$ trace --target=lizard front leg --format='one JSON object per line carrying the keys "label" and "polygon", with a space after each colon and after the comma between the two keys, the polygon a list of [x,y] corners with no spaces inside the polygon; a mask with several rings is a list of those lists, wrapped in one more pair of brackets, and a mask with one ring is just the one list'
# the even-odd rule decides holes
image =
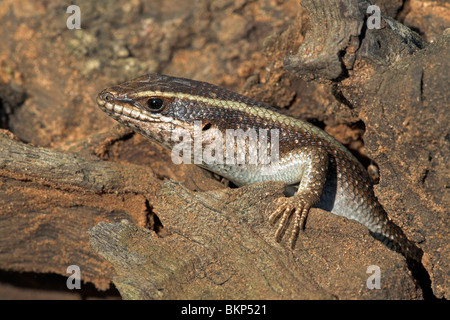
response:
{"label": "lizard front leg", "polygon": [[278,227],[275,234],[276,241],[280,242],[285,233],[288,226],[291,215],[294,214],[294,220],[293,227],[289,243],[291,248],[294,249],[300,230],[303,229],[308,214],[311,207],[318,203],[325,185],[327,175],[329,159],[327,151],[325,149],[314,147],[304,147],[297,151],[302,160],[301,167],[298,174],[299,187],[295,195],[291,197],[283,197],[276,200],[277,209],[269,216],[269,221],[272,225],[279,219]]}

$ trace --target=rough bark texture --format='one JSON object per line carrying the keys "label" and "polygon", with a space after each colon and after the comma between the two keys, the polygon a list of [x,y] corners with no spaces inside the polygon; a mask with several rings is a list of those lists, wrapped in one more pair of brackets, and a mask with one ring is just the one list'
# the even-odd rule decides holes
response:
{"label": "rough bark texture", "polygon": [[112,162],[106,162],[94,157],[85,157],[75,154],[34,147],[17,140],[3,131],[0,135],[0,205],[0,260],[4,270],[52,272],[65,275],[68,265],[78,265],[83,271],[83,279],[104,290],[108,288],[114,269],[89,250],[88,237],[85,230],[101,221],[119,221],[125,218],[143,226],[147,223],[146,199],[152,199],[159,182],[149,168],[133,165],[126,166]]}
{"label": "rough bark texture", "polygon": [[[264,183],[237,189],[229,189],[211,192],[192,192],[178,182],[168,182],[164,186],[154,208],[163,224],[167,226],[169,236],[159,239],[146,230],[140,229],[129,223],[102,223],[90,230],[91,245],[102,257],[111,262],[117,272],[114,281],[123,297],[129,299],[183,299],[187,297],[194,299],[402,299],[419,298],[414,284],[400,256],[390,252],[385,252],[383,245],[373,240],[361,225],[319,210],[313,210],[308,221],[309,227],[302,237],[298,248],[291,253],[287,243],[280,245],[273,240],[273,230],[266,222],[274,200],[283,194],[284,187],[282,183]],[[374,261],[383,271],[383,290],[370,290],[366,287],[367,267]]]}
{"label": "rough bark texture", "polygon": [[[383,75],[378,71],[371,80],[363,86],[364,94],[350,94],[356,89],[352,86],[343,85],[352,97],[352,102],[357,104],[363,99],[367,101],[361,109],[361,118],[366,124],[366,148],[380,168],[380,184],[377,188],[378,196],[392,217],[403,220],[403,226],[411,230],[411,235],[416,242],[420,243],[427,255],[423,262],[431,276],[433,293],[439,298],[448,298],[450,287],[449,279],[450,261],[449,231],[450,197],[449,181],[450,177],[450,125],[450,99],[448,90],[450,62],[447,58],[450,54],[450,35],[446,35],[413,56],[403,59]],[[367,100],[367,95],[374,98]]]}
{"label": "rough bark texture", "polygon": [[[366,1],[301,1],[227,1],[80,1],[83,30],[65,29],[65,2],[55,1],[48,3],[6,0],[0,3],[0,32],[4,35],[0,44],[0,127],[8,130],[0,131],[0,272],[56,273],[65,277],[68,264],[80,265],[83,279],[103,290],[114,284],[124,299],[185,299],[267,299],[412,299],[449,297],[449,151],[449,37],[449,5],[444,1],[374,1],[382,10],[381,29],[366,29]],[[227,188],[210,174],[193,166],[172,164],[169,153],[127,130],[116,125],[95,106],[94,97],[103,88],[152,71],[212,82],[247,94],[318,125],[347,145],[366,165],[375,164],[374,176],[380,177],[375,192],[391,217],[424,250],[423,269],[410,271],[403,258],[373,239],[361,225],[313,208],[296,250],[291,252],[285,243],[273,242],[274,227],[267,225],[267,210],[284,189],[281,183],[267,183],[241,188]],[[378,265],[382,273],[382,290],[367,290],[367,266]],[[8,297],[0,286],[0,297]],[[419,33],[414,33],[395,18]]]}

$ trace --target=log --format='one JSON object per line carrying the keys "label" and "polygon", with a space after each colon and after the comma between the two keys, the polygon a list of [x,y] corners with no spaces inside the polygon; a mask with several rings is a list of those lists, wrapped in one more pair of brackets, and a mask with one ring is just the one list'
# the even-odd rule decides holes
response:
{"label": "log", "polygon": [[100,221],[119,221],[125,218],[142,226],[148,224],[147,200],[152,198],[161,183],[149,168],[103,161],[98,158],[82,156],[78,154],[40,148],[23,143],[3,129],[0,134],[0,264],[2,269],[26,272],[55,273],[67,276],[66,270],[69,265],[78,265],[81,269],[84,281],[93,283],[99,288],[104,290],[110,287],[110,282],[113,272],[111,266],[90,251],[86,230]]}
{"label": "log", "polygon": [[[192,192],[176,181],[169,181],[163,187],[154,208],[168,233],[166,237],[160,238],[128,221],[117,223],[100,223],[89,231],[91,247],[114,266],[116,273],[113,281],[124,299],[218,299],[368,299],[387,298],[410,299],[419,297],[409,274],[400,266],[404,264],[400,256],[395,254],[373,239],[361,225],[314,208],[309,216],[307,229],[300,237],[300,243],[293,253],[285,241],[280,245],[274,241],[273,229],[267,223],[268,212],[273,211],[273,200],[283,195],[284,185],[279,182],[268,182],[240,188],[205,192]],[[383,290],[370,290],[366,284],[368,278],[367,269],[372,264],[378,265],[383,273]]]}
{"label": "log", "polygon": [[425,42],[419,35],[391,17],[387,16],[380,11],[380,30],[368,30],[367,19],[373,12],[367,13],[367,9],[371,4],[367,1],[350,0],[346,1],[307,0],[300,2],[302,6],[307,9],[311,23],[311,27],[305,39],[299,47],[297,54],[285,56],[284,63],[285,68],[300,77],[308,81],[320,79],[326,81],[339,81],[349,76],[349,71],[352,70],[357,60],[366,59],[373,63],[381,64],[387,66],[404,57],[408,56],[425,47]]}

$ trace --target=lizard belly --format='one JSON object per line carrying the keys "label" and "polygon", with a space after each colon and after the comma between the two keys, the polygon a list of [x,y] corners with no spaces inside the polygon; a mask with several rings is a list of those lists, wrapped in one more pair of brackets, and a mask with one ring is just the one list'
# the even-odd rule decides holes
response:
{"label": "lizard belly", "polygon": [[248,185],[260,182],[269,181],[282,181],[289,185],[291,185],[299,183],[304,169],[303,165],[304,161],[303,156],[296,154],[289,154],[280,158],[278,162],[266,165],[256,164],[231,165],[225,164],[203,164],[202,167],[221,175],[228,179],[239,186]]}
{"label": "lizard belly", "polygon": [[[315,207],[328,211],[336,215],[342,216],[359,222],[373,231],[378,222],[374,214],[377,209],[377,202],[371,186],[362,186],[354,185],[352,182],[342,178],[340,179],[337,178],[336,169],[332,168],[328,171],[326,183],[322,192],[321,198]],[[365,189],[362,193],[360,189]]]}
{"label": "lizard belly", "polygon": [[[303,171],[301,159],[285,159],[278,165],[262,169],[261,165],[231,165],[223,164],[203,165],[202,167],[221,175],[234,183],[238,186],[248,185],[266,181],[283,181],[288,185],[287,190],[287,195],[291,196],[296,192],[299,181]],[[367,200],[359,193],[352,189],[350,184],[343,181],[338,181],[335,167],[331,167],[327,175],[327,179],[319,201],[314,207],[322,209],[337,215],[361,222],[362,224],[367,225],[367,214],[369,207]]]}

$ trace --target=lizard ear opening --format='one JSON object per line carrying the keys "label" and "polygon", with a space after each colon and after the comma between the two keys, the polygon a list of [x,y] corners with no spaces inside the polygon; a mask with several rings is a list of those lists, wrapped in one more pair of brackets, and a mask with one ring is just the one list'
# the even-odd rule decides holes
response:
{"label": "lizard ear opening", "polygon": [[207,122],[202,128],[203,133],[204,132],[208,130],[212,127],[211,123]]}

